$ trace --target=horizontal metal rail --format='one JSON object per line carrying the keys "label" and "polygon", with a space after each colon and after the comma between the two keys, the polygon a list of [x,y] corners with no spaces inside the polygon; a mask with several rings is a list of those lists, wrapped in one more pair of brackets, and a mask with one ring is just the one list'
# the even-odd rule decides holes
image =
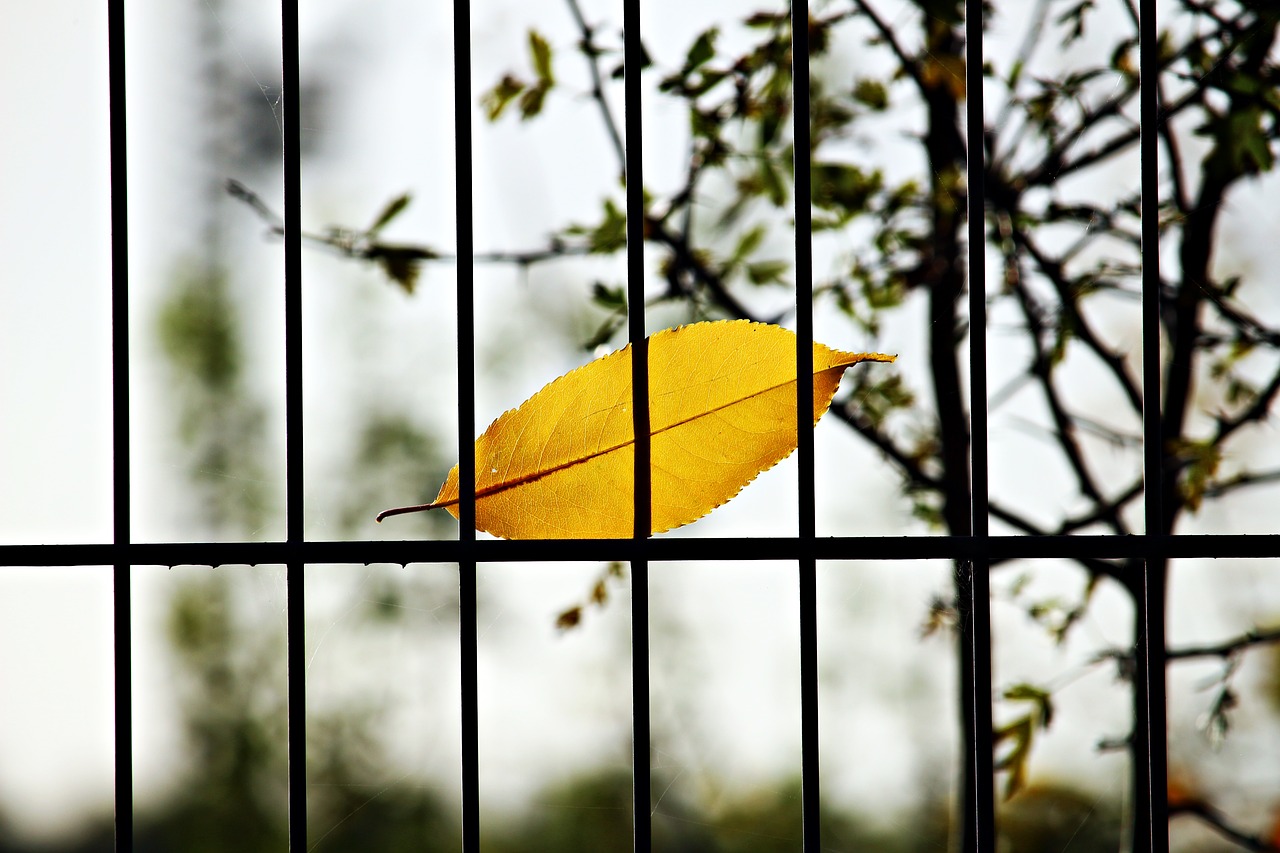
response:
{"label": "horizontal metal rail", "polygon": [[519,541],[483,540],[465,544],[455,541],[307,541],[296,544],[277,542],[197,542],[109,544],[0,545],[0,570],[7,566],[147,565],[285,564],[296,559],[306,563],[456,563],[472,554],[478,562],[526,562],[615,560],[690,561],[793,560],[811,556],[819,560],[957,560],[988,559],[995,562],[1017,559],[1109,560],[1211,558],[1280,558],[1280,535],[1161,535],[1155,536],[993,536],[985,539],[954,536],[789,538],[720,537],[653,539],[641,542],[628,539],[540,540]]}

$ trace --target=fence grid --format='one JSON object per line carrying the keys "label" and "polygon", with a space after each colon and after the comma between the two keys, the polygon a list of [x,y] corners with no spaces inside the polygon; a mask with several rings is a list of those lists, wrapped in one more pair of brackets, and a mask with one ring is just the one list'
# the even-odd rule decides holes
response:
{"label": "fence grid", "polygon": [[[651,849],[647,564],[667,560],[788,560],[797,565],[800,594],[803,849],[820,851],[818,760],[818,689],[815,569],[817,560],[953,559],[961,584],[965,765],[964,850],[993,850],[995,835],[988,568],[995,561],[1016,558],[1141,558],[1146,566],[1176,557],[1280,557],[1280,535],[991,536],[988,529],[987,414],[985,405],[971,406],[971,536],[922,537],[816,537],[811,385],[798,381],[799,524],[797,537],[649,539],[648,388],[644,309],[640,0],[624,0],[628,272],[636,445],[635,534],[630,540],[477,541],[474,526],[474,482],[460,477],[460,533],[458,541],[307,542],[303,531],[301,222],[298,27],[298,4],[282,1],[287,479],[287,537],[283,543],[134,543],[131,534],[126,113],[124,0],[108,0],[112,249],[114,536],[110,544],[0,546],[0,566],[111,565],[115,630],[116,849],[133,848],[130,570],[133,565],[283,564],[287,566],[289,849],[306,850],[304,568],[308,563],[449,562],[459,565],[462,671],[462,819],[464,851],[479,851],[478,739],[476,663],[476,565],[482,561],[621,560],[632,565],[633,808],[635,850]],[[1149,569],[1130,583],[1135,592],[1136,714],[1133,740],[1134,851],[1161,853],[1168,850],[1164,578]],[[1157,134],[1152,130],[1141,136],[1143,345],[1145,530],[1161,530],[1160,379]],[[473,256],[470,1],[453,0],[454,21],[457,256]],[[812,265],[808,122],[795,121],[797,371],[802,377],[812,368]],[[457,274],[459,470],[474,469],[474,266],[459,260]],[[966,0],[967,145],[970,152],[983,151],[981,0]],[[1154,0],[1141,0],[1141,126],[1153,130],[1160,119],[1155,84],[1159,63]],[[969,287],[971,400],[986,401],[985,287]],[[792,8],[795,116],[809,115],[808,8]],[[967,168],[969,245],[984,246],[984,163],[971,155]],[[969,253],[970,281],[985,282],[983,251]]]}

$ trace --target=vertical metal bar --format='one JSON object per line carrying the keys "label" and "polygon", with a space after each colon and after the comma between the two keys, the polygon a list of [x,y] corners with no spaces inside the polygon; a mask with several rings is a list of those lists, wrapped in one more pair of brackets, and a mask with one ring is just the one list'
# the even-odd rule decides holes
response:
{"label": "vertical metal bar", "polygon": [[987,351],[985,285],[985,173],[982,19],[981,0],[966,0],[966,76],[967,226],[969,293],[969,340],[970,370],[972,531],[975,538],[984,539],[989,535],[988,425],[987,404]]}
{"label": "vertical metal bar", "polygon": [[803,847],[804,851],[821,851],[817,621],[816,610],[816,560],[810,555],[816,532],[813,415],[813,286],[810,112],[809,21],[808,3],[791,3],[793,114],[795,252],[797,349],[796,358],[798,496],[799,592]]}
{"label": "vertical metal bar", "polygon": [[128,299],[128,206],[125,25],[123,0],[111,0],[108,5],[109,109],[112,270],[113,434],[113,534],[115,561],[113,568],[115,789],[115,849],[132,850],[133,839],[131,655],[131,565],[128,557],[131,540],[130,395]]}
{"label": "vertical metal bar", "polygon": [[1144,560],[1142,577],[1132,590],[1135,595],[1135,625],[1134,722],[1132,749],[1134,799],[1133,820],[1133,850],[1137,853],[1166,853],[1169,849],[1167,788],[1166,656],[1165,641],[1165,581],[1166,561],[1161,556]]}
{"label": "vertical metal bar", "polygon": [[[985,118],[983,88],[983,28],[981,0],[965,0],[967,224],[969,309],[970,405],[970,466],[972,534],[985,555],[989,528],[986,305],[985,298]],[[994,758],[991,742],[992,724],[992,695],[989,560],[979,557],[966,566],[969,575],[960,592],[968,597],[961,607],[969,612],[962,624],[963,659],[962,669],[971,691],[966,698],[972,704],[963,716],[970,729],[965,740],[973,746],[966,759],[966,786],[965,849],[992,849],[995,843]]]}
{"label": "vertical metal bar", "polygon": [[[1140,7],[1140,122],[1143,370],[1144,497],[1146,542],[1153,543],[1164,532],[1161,500],[1163,485],[1161,413],[1160,318],[1158,127],[1160,119],[1158,99],[1159,51],[1155,0],[1142,0]],[[1168,849],[1165,617],[1166,559],[1151,549],[1143,565],[1143,577],[1132,585],[1135,602],[1134,728],[1132,745],[1134,802],[1133,846],[1135,851],[1165,853]]]}
{"label": "vertical metal bar", "polygon": [[798,534],[802,544],[816,537],[814,477],[813,394],[812,380],[813,366],[813,285],[811,171],[808,11],[808,4],[792,3],[792,44],[795,249],[797,352],[797,459],[799,463]]}
{"label": "vertical metal bar", "polygon": [[648,560],[642,558],[642,545],[652,533],[648,350],[645,321],[642,99],[642,49],[639,0],[624,0],[624,83],[628,307],[628,332],[632,355],[632,398],[634,442],[634,538],[637,550],[631,562],[633,734],[633,791],[634,851],[650,851],[652,844],[651,811]]}
{"label": "vertical metal bar", "polygon": [[1142,0],[1140,7],[1140,128],[1142,286],[1144,479],[1145,532],[1150,537],[1162,533],[1162,492],[1160,330],[1160,289],[1158,199],[1159,190],[1158,157],[1158,124],[1160,120],[1158,98],[1159,52],[1155,0]]}
{"label": "vertical metal bar", "polygon": [[651,534],[650,449],[648,366],[644,294],[644,222],[642,157],[641,56],[639,0],[624,0],[625,55],[626,199],[627,212],[628,330],[632,352],[633,426],[635,437],[634,478],[634,538],[645,541]]}
{"label": "vertical metal bar", "polygon": [[472,853],[480,850],[480,824],[478,735],[478,651],[476,627],[477,594],[474,546],[476,536],[475,517],[475,471],[474,303],[474,257],[471,60],[470,0],[454,0],[454,76],[455,198],[457,273],[457,299],[459,511],[459,537],[464,557],[459,563],[459,631],[461,663],[461,697],[462,824],[463,850]]}
{"label": "vertical metal bar", "polygon": [[290,850],[307,850],[307,807],[304,565],[299,556],[304,538],[304,454],[301,253],[301,190],[299,21],[297,0],[282,0],[282,85],[285,284],[286,444],[286,538],[291,556],[286,565],[287,607],[286,615],[287,658],[288,776],[289,787],[288,828]]}

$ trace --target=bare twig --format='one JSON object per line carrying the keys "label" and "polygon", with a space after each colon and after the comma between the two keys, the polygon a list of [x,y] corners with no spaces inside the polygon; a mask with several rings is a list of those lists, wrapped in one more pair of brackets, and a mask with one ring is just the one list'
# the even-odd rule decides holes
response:
{"label": "bare twig", "polygon": [[1167,653],[1167,660],[1182,660],[1205,657],[1228,658],[1254,646],[1280,642],[1280,628],[1263,631],[1251,630],[1240,636],[1220,643],[1171,649]]}
{"label": "bare twig", "polygon": [[1078,516],[1070,517],[1064,520],[1057,531],[1057,535],[1066,535],[1093,524],[1101,522],[1120,509],[1143,494],[1144,488],[1144,481],[1140,478],[1123,492],[1111,499],[1099,502],[1093,510]]}
{"label": "bare twig", "polygon": [[1028,326],[1028,333],[1036,352],[1028,371],[1037,378],[1055,426],[1057,443],[1075,475],[1079,490],[1093,502],[1104,520],[1116,533],[1125,534],[1130,532],[1117,508],[1104,499],[1087,464],[1075,434],[1075,425],[1054,383],[1052,354],[1045,352],[1043,338],[1046,331],[1038,309],[1020,278],[1010,283]]}
{"label": "bare twig", "polygon": [[[1135,144],[1140,136],[1141,130],[1135,122],[1129,129],[1096,148],[1069,161],[1065,159],[1074,144],[1103,119],[1123,116],[1122,109],[1139,91],[1136,78],[1120,92],[1107,99],[1096,107],[1083,113],[1072,130],[1062,134],[1061,140],[1037,158],[1040,166],[1020,176],[1019,180],[1025,186],[1049,184],[1066,175],[1101,161]],[[1194,51],[1200,49],[1223,29],[1238,27],[1240,21],[1249,14],[1243,10],[1235,19],[1219,25],[1221,29],[1189,39],[1170,55],[1162,60],[1160,70],[1161,74]],[[1166,125],[1184,110],[1199,103],[1205,91],[1202,81],[1178,100],[1160,110],[1160,125]],[[1226,60],[1224,56],[1219,59],[1219,64]]]}
{"label": "bare twig", "polygon": [[1008,218],[1009,233],[1015,243],[1035,261],[1038,271],[1054,286],[1067,319],[1071,322],[1074,334],[1082,342],[1106,365],[1120,386],[1134,411],[1140,414],[1142,410],[1142,394],[1123,356],[1112,351],[1103,343],[1077,305],[1077,298],[1065,274],[1061,263],[1045,254],[1027,232],[1016,224],[1018,210],[1010,210]]}
{"label": "bare twig", "polygon": [[1170,805],[1170,819],[1185,815],[1197,818],[1223,836],[1244,849],[1261,853],[1278,853],[1280,848],[1259,836],[1246,833],[1230,825],[1225,816],[1207,803],[1197,801]]}
{"label": "bare twig", "polygon": [[[366,232],[342,228],[335,228],[323,233],[303,231],[302,236],[304,240],[349,258],[358,260],[377,261],[393,254],[411,261],[435,261],[452,264],[458,260],[455,254],[436,250],[422,245],[394,243],[368,238]],[[592,253],[590,246],[553,238],[546,247],[521,251],[497,251],[476,253],[471,259],[477,263],[508,264],[525,267],[570,256],[580,256]],[[229,194],[249,206],[264,222],[273,236],[283,236],[283,220],[261,198],[258,194],[236,181],[228,180],[226,186]]]}
{"label": "bare twig", "polygon": [[1214,443],[1218,444],[1224,441],[1231,435],[1245,425],[1264,420],[1269,416],[1272,404],[1280,390],[1280,370],[1277,370],[1265,388],[1248,408],[1234,417],[1230,418],[1221,418],[1214,439]]}
{"label": "bare twig", "polygon": [[[1035,10],[1032,14],[1031,23],[1027,26],[1017,53],[1011,63],[1011,67],[1026,67],[1036,48],[1040,43],[1051,0],[1037,0]],[[997,128],[1007,127],[1011,118],[1012,111],[1018,102],[1016,97],[1011,97],[1004,103],[993,125]]]}
{"label": "bare twig", "polygon": [[599,63],[601,49],[594,41],[595,29],[587,24],[577,0],[566,0],[581,34],[580,51],[587,60],[592,83],[591,97],[597,102],[602,119],[618,160],[620,181],[625,184],[626,178],[626,160],[625,147],[610,107],[607,100]]}
{"label": "bare twig", "polygon": [[940,479],[926,471],[918,458],[899,447],[885,432],[860,415],[855,406],[853,400],[846,399],[832,404],[830,410],[833,415],[850,426],[855,431],[892,461],[903,475],[907,479],[914,485],[935,491],[942,489],[942,483]]}
{"label": "bare twig", "polygon": [[1247,486],[1280,482],[1280,469],[1262,472],[1246,472],[1209,485],[1204,489],[1204,497],[1209,498],[1216,498]]}
{"label": "bare twig", "polygon": [[649,220],[647,238],[670,249],[678,267],[688,271],[698,283],[704,287],[715,303],[721,307],[731,317],[775,324],[781,317],[766,318],[758,316],[732,295],[722,279],[705,265],[682,237],[654,220]]}
{"label": "bare twig", "polygon": [[867,0],[853,0],[854,4],[871,23],[878,33],[880,37],[891,49],[900,63],[903,70],[913,81],[923,97],[927,98],[928,90],[917,58],[909,55],[896,38],[893,31],[871,6]]}
{"label": "bare twig", "polygon": [[[1229,660],[1255,646],[1280,643],[1280,628],[1262,631],[1253,629],[1240,636],[1217,643],[1168,649],[1166,653],[1166,661],[1188,660],[1208,657]],[[1093,660],[1114,660],[1121,663],[1132,660],[1133,648],[1112,648],[1100,651]]]}

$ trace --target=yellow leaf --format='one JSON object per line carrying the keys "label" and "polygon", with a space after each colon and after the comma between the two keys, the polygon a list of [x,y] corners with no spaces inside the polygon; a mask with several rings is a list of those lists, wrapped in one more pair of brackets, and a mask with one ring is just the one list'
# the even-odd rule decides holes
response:
{"label": "yellow leaf", "polygon": [[[756,476],[790,454],[796,446],[796,335],[777,326],[742,321],[720,321],[691,324],[657,333],[649,338],[652,523],[654,533],[691,523],[732,498]],[[504,538],[630,538],[633,534],[634,451],[631,386],[631,352],[628,346],[557,378],[517,408],[500,416],[475,442],[476,528]],[[845,368],[862,361],[892,362],[894,355],[842,352],[814,343],[814,424],[827,411]],[[396,514],[443,507],[458,518],[458,469],[455,465],[432,504],[383,511],[377,520]]]}

